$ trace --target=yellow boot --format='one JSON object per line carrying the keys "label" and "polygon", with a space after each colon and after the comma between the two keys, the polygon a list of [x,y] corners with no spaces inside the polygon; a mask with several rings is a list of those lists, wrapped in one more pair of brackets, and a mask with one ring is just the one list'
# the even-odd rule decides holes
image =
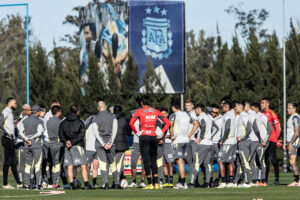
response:
{"label": "yellow boot", "polygon": [[159,184],[157,182],[155,185],[155,190],[159,190],[160,188]]}
{"label": "yellow boot", "polygon": [[[150,184],[145,187],[141,189],[145,190],[153,190],[154,188],[153,184]],[[158,187],[159,187],[159,186],[158,185]]]}

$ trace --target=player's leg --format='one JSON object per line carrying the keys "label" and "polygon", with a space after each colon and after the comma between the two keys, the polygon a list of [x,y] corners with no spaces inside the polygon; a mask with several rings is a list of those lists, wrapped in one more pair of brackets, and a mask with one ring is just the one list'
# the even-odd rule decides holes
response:
{"label": "player's leg", "polygon": [[98,173],[99,162],[97,158],[96,153],[94,154],[93,163],[93,168],[92,172],[93,184],[94,187],[98,187],[97,181]]}
{"label": "player's leg", "polygon": [[106,151],[105,151],[107,159],[107,163],[109,164],[110,170],[113,176],[113,180],[115,185],[115,188],[118,189],[120,188],[119,181],[118,171],[117,169],[115,153],[115,146],[113,145],[110,150]]}
{"label": "player's leg", "polygon": [[32,166],[33,156],[32,152],[30,148],[25,148],[25,167],[24,171],[25,175],[24,174],[25,180],[25,184],[28,189],[32,188],[31,187],[30,181],[31,179],[31,170]]}
{"label": "player's leg", "polygon": [[61,144],[53,144],[52,146],[51,144],[49,148],[52,160],[52,164],[53,164],[52,168],[52,172],[53,188],[56,189],[59,187],[59,177],[61,172],[61,168],[60,159],[61,158],[60,154]]}
{"label": "player's leg", "polygon": [[205,149],[206,155],[203,162],[204,164],[206,177],[205,175],[205,182],[204,186],[206,187],[210,187],[210,186],[212,182],[212,167],[211,163],[212,149],[213,147],[210,145],[206,145]]}
{"label": "player's leg", "polygon": [[274,165],[275,176],[275,180],[273,184],[274,185],[280,185],[279,180],[279,165],[277,157],[277,144],[273,142],[270,142],[269,147],[270,145],[270,156],[273,167]]}
{"label": "player's leg", "polygon": [[256,159],[257,155],[256,153],[259,143],[258,141],[251,141],[250,151],[249,160],[252,173],[252,186],[257,186],[258,176],[258,169],[256,163]]}
{"label": "player's leg", "polygon": [[244,141],[240,143],[239,148],[239,155],[241,163],[242,168],[244,173],[245,182],[246,183],[241,186],[243,187],[250,187],[249,182],[250,184],[250,171],[249,156],[250,151],[249,146],[250,148],[250,142],[252,141]]}
{"label": "player's leg", "polygon": [[[148,136],[140,136],[139,141],[139,143],[141,155],[143,162],[146,175],[148,183],[148,186],[146,188],[149,186],[149,188],[150,188],[152,184],[151,171],[150,166],[151,168],[150,151],[150,145],[149,141]],[[156,151],[156,148],[155,149]]]}
{"label": "player's leg", "polygon": [[294,152],[288,152],[289,156],[289,162],[292,169],[294,178],[294,182],[293,182],[287,186],[300,186],[299,179],[299,172],[296,160],[297,156],[298,145],[297,147],[297,145],[293,145]]}
{"label": "player's leg", "polygon": [[41,189],[42,177],[42,171],[41,173],[42,168],[43,152],[42,147],[38,148],[38,147],[32,149],[33,154],[34,166],[36,178],[36,184],[38,187],[38,189]]}
{"label": "player's leg", "polygon": [[157,158],[158,160],[157,147],[158,143],[157,142],[157,138],[155,136],[149,137],[150,151],[151,170],[154,184],[156,190],[160,188],[158,182],[158,171]]}
{"label": "player's leg", "polygon": [[266,160],[265,156],[268,149],[268,146],[264,147],[260,144],[259,144],[257,152],[257,155],[259,159],[258,158],[259,162],[259,165],[261,169],[260,181],[259,186],[267,186],[266,174],[267,172]]}
{"label": "player's leg", "polygon": [[120,183],[122,176],[121,178],[124,168],[124,164],[123,164],[124,162],[125,152],[116,152],[116,161],[118,176],[119,181]]}
{"label": "player's leg", "polygon": [[225,164],[229,162],[229,158],[228,154],[230,147],[230,145],[222,145],[220,148],[220,150],[218,156],[219,168],[221,180],[221,184],[217,187],[220,188],[225,188],[226,186],[226,168]]}
{"label": "player's leg", "polygon": [[17,152],[18,166],[19,178],[21,183],[24,183],[25,181],[25,176],[24,178],[25,174],[25,163],[26,159],[24,147],[23,145],[22,145],[18,147]]}
{"label": "player's leg", "polygon": [[193,157],[195,152],[194,148],[195,149],[193,145],[194,145],[194,141],[189,141],[189,143],[186,143],[187,147],[186,148],[187,154],[186,161],[188,165],[188,169],[190,178],[192,177],[194,170],[194,164]]}
{"label": "player's leg", "polygon": [[159,183],[161,189],[163,186],[164,169],[163,164],[163,155],[164,145],[162,144],[158,144],[157,147],[157,163],[158,171]]}
{"label": "player's leg", "polygon": [[137,163],[139,159],[140,156],[139,145],[138,143],[133,143],[132,147],[131,156],[131,170],[132,178],[132,182],[129,186],[129,187],[133,187],[133,188],[137,187],[136,181],[137,169],[136,169],[137,167]]}
{"label": "player's leg", "polygon": [[164,146],[164,170],[165,180],[167,185],[165,186],[173,187],[173,165],[172,165],[174,161],[173,157],[173,153],[172,144],[170,143],[165,143]]}

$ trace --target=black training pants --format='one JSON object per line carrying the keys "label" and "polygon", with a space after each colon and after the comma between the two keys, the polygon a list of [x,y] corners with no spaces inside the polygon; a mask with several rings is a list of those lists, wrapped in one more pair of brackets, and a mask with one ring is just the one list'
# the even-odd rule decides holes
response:
{"label": "black training pants", "polygon": [[15,151],[14,141],[12,139],[2,136],[2,145],[4,149],[4,154],[3,173],[3,185],[7,185],[8,183],[8,172],[10,166],[12,171],[12,172],[17,184],[20,184],[17,168],[17,161]]}
{"label": "black training pants", "polygon": [[139,139],[139,143],[141,155],[141,157],[143,161],[146,174],[146,176],[147,176],[151,175],[151,171],[152,169],[152,174],[158,174],[157,159],[157,140],[156,136],[140,136]]}
{"label": "black training pants", "polygon": [[268,176],[270,168],[270,158],[274,167],[275,173],[275,180],[279,180],[279,164],[277,158],[276,149],[277,151],[276,143],[270,141],[270,142],[265,154],[266,168],[266,180],[268,180]]}

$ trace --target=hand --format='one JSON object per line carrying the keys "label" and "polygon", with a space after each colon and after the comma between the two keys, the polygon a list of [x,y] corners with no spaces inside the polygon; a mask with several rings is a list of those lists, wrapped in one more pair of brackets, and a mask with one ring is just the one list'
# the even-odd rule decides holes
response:
{"label": "hand", "polygon": [[106,143],[104,147],[107,151],[108,150],[111,148],[112,144],[108,143],[107,144]]}
{"label": "hand", "polygon": [[201,140],[202,139],[194,139],[194,143],[199,144],[200,144]]}
{"label": "hand", "polygon": [[264,148],[265,147],[267,146],[266,142],[262,141],[261,144]]}
{"label": "hand", "polygon": [[70,141],[67,141],[66,144],[67,148],[73,147],[72,146],[72,145]]}
{"label": "hand", "polygon": [[138,131],[136,135],[139,137],[141,136],[141,135],[144,131],[143,129],[142,131]]}
{"label": "hand", "polygon": [[236,138],[238,139],[236,140],[241,141],[241,137],[240,136]]}
{"label": "hand", "polygon": [[163,144],[164,139],[163,141],[163,139],[159,139],[158,142],[159,145]]}
{"label": "hand", "polygon": [[31,146],[32,142],[31,144],[31,140],[28,139],[27,142],[28,146]]}
{"label": "hand", "polygon": [[221,147],[223,145],[223,141],[221,141],[220,144]]}
{"label": "hand", "polygon": [[178,137],[176,136],[172,136],[171,139],[173,141]]}
{"label": "hand", "polygon": [[290,153],[294,153],[294,149],[291,143],[290,145],[289,143],[288,148],[288,149]]}
{"label": "hand", "polygon": [[288,145],[284,144],[282,147],[285,152],[287,148],[285,147]]}

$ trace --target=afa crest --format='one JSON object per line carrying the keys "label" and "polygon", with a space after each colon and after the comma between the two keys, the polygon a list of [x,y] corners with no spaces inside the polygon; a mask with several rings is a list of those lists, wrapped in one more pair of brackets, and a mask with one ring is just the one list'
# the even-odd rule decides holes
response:
{"label": "afa crest", "polygon": [[146,15],[151,15],[143,18],[143,24],[144,28],[142,30],[142,44],[143,44],[142,48],[146,56],[150,56],[154,59],[160,59],[167,58],[171,55],[172,51],[172,43],[173,45],[172,37],[172,33],[170,30],[170,20],[166,18],[167,10],[165,9],[159,10],[162,9],[156,6],[153,8],[147,7],[149,8],[145,9]]}

